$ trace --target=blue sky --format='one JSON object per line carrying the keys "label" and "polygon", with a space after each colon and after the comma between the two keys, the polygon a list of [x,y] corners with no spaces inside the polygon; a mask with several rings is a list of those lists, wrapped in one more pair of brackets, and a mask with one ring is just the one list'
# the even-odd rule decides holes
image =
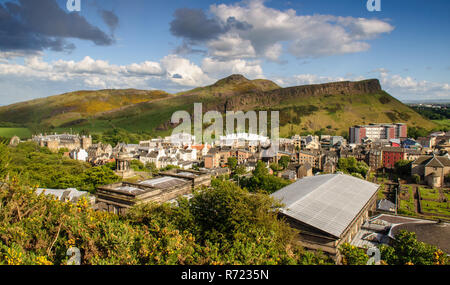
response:
{"label": "blue sky", "polygon": [[232,73],[241,73],[250,79],[267,78],[284,87],[297,85],[372,78],[380,78],[383,88],[400,100],[437,99],[450,99],[450,59],[449,54],[450,2],[445,0],[381,0],[381,12],[368,12],[365,0],[295,0],[287,1],[277,0],[211,1],[81,0],[81,12],[69,12],[66,8],[66,0],[0,0],[0,106],[76,90],[116,88],[162,89],[171,92],[175,92],[209,84]]}

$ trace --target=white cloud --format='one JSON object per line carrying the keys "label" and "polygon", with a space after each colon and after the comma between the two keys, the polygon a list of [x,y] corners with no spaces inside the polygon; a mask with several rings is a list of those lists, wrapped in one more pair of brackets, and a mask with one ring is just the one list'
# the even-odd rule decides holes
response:
{"label": "white cloud", "polygon": [[450,99],[450,85],[446,83],[433,82],[425,80],[417,80],[410,76],[401,76],[397,74],[390,74],[386,69],[381,69],[380,74],[380,80],[382,85],[385,90],[400,99]]}
{"label": "white cloud", "polygon": [[250,40],[242,39],[239,35],[235,34],[226,34],[222,35],[217,39],[212,40],[207,44],[211,55],[217,58],[231,59],[242,58],[251,58],[256,56],[256,52],[251,43]]}
{"label": "white cloud", "polygon": [[160,64],[161,63],[146,61],[140,64],[134,63],[126,67],[128,73],[132,74],[141,75],[150,75],[148,76],[156,75],[160,75],[164,74],[164,72]]}
{"label": "white cloud", "polygon": [[395,28],[385,20],[348,17],[338,17],[330,15],[298,15],[295,10],[289,9],[284,11],[266,7],[263,0],[250,0],[234,4],[215,4],[210,6],[209,12],[222,26],[226,26],[230,18],[240,23],[244,23],[250,28],[242,29],[232,27],[223,31],[221,35],[206,40],[205,44],[208,49],[209,56],[223,59],[250,58],[265,58],[272,61],[278,61],[284,50],[299,58],[307,58],[361,52],[370,49],[370,45],[367,41],[375,38],[380,35],[390,32]]}
{"label": "white cloud", "polygon": [[228,61],[221,61],[208,57],[203,59],[202,65],[202,69],[207,73],[216,78],[221,78],[227,76],[231,74],[241,74],[247,77],[252,78],[264,78],[263,70],[258,61],[248,61],[240,59],[236,59]]}
{"label": "white cloud", "polygon": [[313,74],[297,74],[299,75],[295,75],[288,77],[279,77],[274,79],[274,81],[278,84],[283,87],[297,86],[302,85],[306,85],[319,84],[333,82],[345,81],[352,80],[347,78],[341,77],[337,77],[321,76]]}
{"label": "white cloud", "polygon": [[199,86],[211,83],[213,80],[207,75],[203,71],[200,67],[191,62],[187,59],[180,57],[176,55],[168,55],[161,60],[161,64],[167,72],[171,81],[180,85],[187,86],[193,86],[191,87]]}

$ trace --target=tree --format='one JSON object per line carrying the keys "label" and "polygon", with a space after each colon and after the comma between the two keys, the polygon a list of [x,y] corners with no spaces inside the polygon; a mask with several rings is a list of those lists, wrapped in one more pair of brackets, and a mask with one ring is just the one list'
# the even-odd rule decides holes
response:
{"label": "tree", "polygon": [[286,169],[289,165],[290,161],[290,157],[288,156],[282,156],[279,161],[279,165],[284,169]]}
{"label": "tree", "polygon": [[406,265],[410,264],[415,265],[446,265],[449,261],[446,255],[440,250],[434,246],[418,241],[415,233],[413,232],[401,231],[395,238],[392,247],[384,245],[380,246],[381,256],[383,261],[390,265]]}
{"label": "tree", "polygon": [[369,259],[368,255],[365,252],[365,251],[352,245],[348,243],[344,243],[339,249],[342,255],[342,261],[343,265],[366,265]]}
{"label": "tree", "polygon": [[354,177],[362,179],[364,179],[364,177],[359,173],[352,173],[351,175]]}
{"label": "tree", "polygon": [[412,162],[407,160],[400,160],[395,163],[395,171],[398,175],[403,176],[409,176],[411,173],[411,168]]}
{"label": "tree", "polygon": [[95,194],[97,187],[117,182],[121,179],[109,168],[105,166],[100,166],[98,167],[94,167],[89,169],[84,173],[83,178],[83,184],[82,190],[85,190]]}
{"label": "tree", "polygon": [[420,184],[421,180],[421,178],[418,174],[414,174],[412,177],[415,184]]}
{"label": "tree", "polygon": [[419,127],[418,128],[414,127],[408,127],[408,137],[410,137],[416,139],[419,137],[426,137],[428,135],[428,131],[426,129]]}
{"label": "tree", "polygon": [[267,168],[265,163],[261,161],[258,161],[254,171],[253,172],[253,176],[258,178],[263,177],[270,174]]}
{"label": "tree", "polygon": [[271,170],[275,173],[282,170],[282,168],[279,164],[275,163],[271,163],[270,166],[269,166]]}
{"label": "tree", "polygon": [[228,168],[233,172],[236,168],[238,164],[238,161],[236,157],[229,157],[227,161]]}
{"label": "tree", "polygon": [[364,162],[360,162],[355,159],[357,158],[351,157],[347,158],[343,158],[339,159],[338,164],[338,171],[341,171],[347,174],[352,174],[356,173],[360,174],[363,178],[366,177],[367,173],[368,173],[369,169],[368,165]]}
{"label": "tree", "polygon": [[279,160],[278,164],[284,169],[286,169],[289,165],[290,161],[290,157],[288,156],[282,156]]}
{"label": "tree", "polygon": [[236,176],[237,175],[240,176],[245,174],[246,173],[246,169],[244,165],[240,165],[236,167],[234,172]]}
{"label": "tree", "polygon": [[146,170],[145,166],[141,161],[137,160],[132,160],[130,163],[130,167],[135,171],[144,171]]}

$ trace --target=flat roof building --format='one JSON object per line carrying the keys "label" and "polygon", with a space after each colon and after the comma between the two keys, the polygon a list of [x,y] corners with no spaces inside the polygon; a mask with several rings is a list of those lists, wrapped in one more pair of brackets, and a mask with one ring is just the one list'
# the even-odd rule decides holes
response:
{"label": "flat roof building", "polygon": [[349,128],[349,143],[354,144],[359,144],[365,139],[369,139],[373,141],[382,140],[387,140],[403,138],[407,138],[407,124],[398,123],[396,124],[379,124],[359,125]]}
{"label": "flat roof building", "polygon": [[125,213],[127,209],[137,204],[150,202],[163,203],[177,198],[184,195],[188,195],[192,193],[193,189],[203,186],[209,186],[211,182],[211,176],[202,172],[190,171],[176,171],[172,172],[167,172],[161,176],[146,180],[135,182],[122,182],[104,186],[98,188],[97,193],[97,202],[101,205],[97,208],[110,212],[121,214]]}

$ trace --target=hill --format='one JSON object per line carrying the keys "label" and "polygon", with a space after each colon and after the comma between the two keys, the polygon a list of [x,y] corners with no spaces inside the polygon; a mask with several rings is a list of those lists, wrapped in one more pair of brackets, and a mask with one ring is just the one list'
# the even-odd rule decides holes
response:
{"label": "hill", "polygon": [[123,108],[130,105],[169,97],[171,95],[163,91],[153,91],[129,89],[123,90],[78,91],[29,101],[8,106],[0,107],[0,122],[8,122],[20,125],[28,126],[35,123],[51,127],[58,127],[67,124],[82,123],[86,118],[100,113]]}
{"label": "hill", "polygon": [[178,93],[177,95],[200,95],[218,97],[226,96],[230,96],[238,94],[256,92],[276,90],[282,88],[270,80],[256,79],[258,80],[249,80],[243,76],[235,74],[223,79],[218,81],[214,84],[209,86],[204,87],[200,87],[189,91],[183,92]]}
{"label": "hill", "polygon": [[268,80],[250,80],[240,75],[233,75],[218,81],[212,85],[174,94],[169,94],[162,91],[120,90],[80,91],[12,105],[0,108],[0,121],[8,122],[28,126],[36,124],[41,128],[59,131],[71,129],[75,131],[86,130],[93,132],[100,132],[113,128],[122,128],[132,132],[144,132],[155,135],[169,135],[173,127],[169,121],[174,111],[185,110],[193,114],[193,103],[203,102],[203,113],[212,110],[224,111],[273,110],[280,110],[281,136],[288,136],[296,133],[317,132],[341,135],[347,132],[349,126],[356,124],[402,122],[412,126],[433,129],[438,125],[426,119],[410,108],[383,91],[378,80],[373,79],[356,82],[340,82],[282,88]]}

